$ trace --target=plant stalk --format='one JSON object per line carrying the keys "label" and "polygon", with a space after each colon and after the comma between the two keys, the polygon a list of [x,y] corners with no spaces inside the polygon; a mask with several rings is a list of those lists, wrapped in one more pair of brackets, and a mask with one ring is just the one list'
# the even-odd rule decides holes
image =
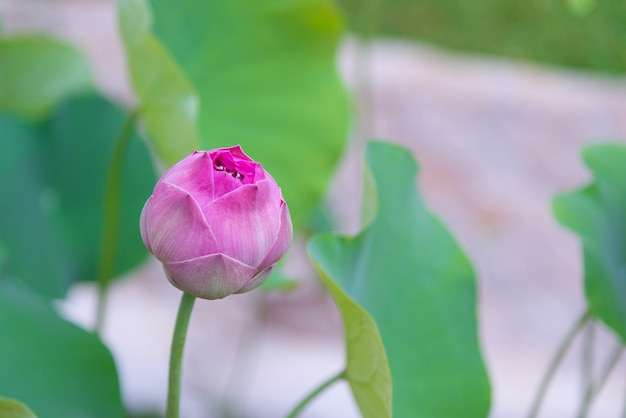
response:
{"label": "plant stalk", "polygon": [[354,62],[355,60],[355,96],[358,102],[357,111],[357,126],[356,139],[359,143],[359,145],[363,145],[376,135],[375,130],[375,103],[374,90],[373,67],[374,63],[373,54],[373,39],[378,28],[379,11],[381,7],[381,0],[368,0],[363,3],[360,13],[364,22],[362,33],[356,44]]}
{"label": "plant stalk", "polygon": [[610,355],[603,369],[596,382],[590,381],[585,392],[582,405],[577,416],[579,418],[585,418],[588,414],[593,400],[601,390],[613,370],[617,364],[623,352],[624,348],[620,343]]}
{"label": "plant stalk", "polygon": [[102,236],[102,241],[97,279],[98,293],[94,331],[99,336],[103,330],[106,307],[106,302],[110,280],[114,273],[114,268],[116,252],[116,243],[118,239],[120,210],[120,199],[123,170],[124,158],[130,142],[137,113],[136,111],[130,114],[122,128],[116,140],[105,191]]}
{"label": "plant stalk", "polygon": [[594,322],[590,321],[586,326],[585,329],[582,333],[582,357],[581,361],[582,365],[581,375],[582,379],[582,385],[583,391],[581,395],[584,400],[588,394],[588,388],[592,388],[593,384],[594,356],[594,341],[595,337]]}
{"label": "plant stalk", "polygon": [[620,418],[626,418],[626,393],[625,391],[624,402],[623,409],[622,409]]}
{"label": "plant stalk", "polygon": [[308,403],[333,384],[345,377],[345,369],[339,373],[335,375],[328,379],[316,388],[308,395],[297,404],[294,408],[287,416],[287,418],[296,418],[301,411],[308,405]]}
{"label": "plant stalk", "polygon": [[536,418],[546,393],[551,380],[555,373],[565,354],[571,345],[576,335],[580,332],[591,317],[591,313],[587,310],[579,319],[568,333],[558,349],[541,381],[537,394],[536,394],[527,418]]}
{"label": "plant stalk", "polygon": [[180,402],[181,374],[182,359],[189,321],[196,297],[183,291],[177,317],[171,347],[169,369],[168,392],[166,412],[166,418],[179,418]]}

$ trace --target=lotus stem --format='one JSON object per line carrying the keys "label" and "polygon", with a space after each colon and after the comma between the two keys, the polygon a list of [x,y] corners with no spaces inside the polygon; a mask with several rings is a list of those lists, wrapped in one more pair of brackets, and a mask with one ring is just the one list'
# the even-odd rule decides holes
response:
{"label": "lotus stem", "polygon": [[571,345],[575,337],[583,328],[591,318],[591,313],[588,311],[582,315],[569,332],[559,347],[548,368],[543,377],[529,413],[528,418],[536,418],[552,378],[555,373],[565,354]]}
{"label": "lotus stem", "polygon": [[345,377],[345,370],[342,370],[341,372],[329,378],[316,388],[299,403],[296,406],[287,416],[287,418],[296,418],[301,411],[308,405],[308,403],[333,384]]}
{"label": "lotus stem", "polygon": [[102,237],[102,241],[97,279],[98,293],[94,331],[99,336],[103,330],[106,307],[106,302],[110,280],[114,273],[114,269],[116,250],[116,243],[118,239],[121,186],[124,158],[131,139],[135,120],[137,113],[136,110],[129,115],[116,140],[105,190]]}
{"label": "lotus stem", "polygon": [[166,418],[179,418],[180,402],[181,376],[181,371],[182,359],[189,321],[196,297],[190,294],[183,292],[178,312],[171,346],[169,370],[168,392],[166,412]]}
{"label": "lotus stem", "polygon": [[590,381],[585,392],[582,405],[577,416],[579,418],[585,418],[588,414],[593,400],[601,390],[613,370],[617,364],[623,352],[624,348],[620,342],[609,357],[603,369],[596,382]]}

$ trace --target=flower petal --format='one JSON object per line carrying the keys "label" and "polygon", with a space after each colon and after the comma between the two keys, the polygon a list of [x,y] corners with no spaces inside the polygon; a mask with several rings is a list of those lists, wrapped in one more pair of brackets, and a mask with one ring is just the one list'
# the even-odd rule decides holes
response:
{"label": "flower petal", "polygon": [[164,263],[164,269],[169,280],[174,286],[197,297],[207,299],[219,299],[229,295],[235,293],[245,286],[256,273],[256,269],[222,254],[215,254],[207,256],[200,257],[180,262]]}
{"label": "flower petal", "polygon": [[[213,175],[214,186],[213,195],[211,200],[220,198],[220,197],[236,190],[244,185],[242,181],[236,177],[240,174],[235,170],[227,169],[225,165],[217,165],[223,169],[219,170],[214,170]],[[215,164],[227,164],[226,162],[219,160],[215,160],[220,162]],[[208,200],[206,204],[210,203]]]}
{"label": "flower petal", "polygon": [[183,189],[196,198],[201,207],[214,199],[214,185],[213,180],[214,170],[213,163],[208,151],[194,151],[194,152],[169,169],[161,178],[160,182],[164,182],[176,185]]}
{"label": "flower petal", "polygon": [[[265,172],[260,163],[256,162],[244,153],[238,144],[236,147],[224,148],[214,150],[210,153],[213,164],[216,169],[219,167],[219,171],[224,171],[225,173],[233,176],[239,180],[241,184],[250,184],[255,183],[265,178]],[[220,185],[217,181],[216,186]],[[215,195],[218,196],[225,193]]]}
{"label": "flower petal", "polygon": [[140,217],[140,231],[143,242],[147,249],[151,252],[152,251],[148,237],[147,216],[148,208],[152,199],[152,196],[150,196],[144,205],[141,212]]}
{"label": "flower petal", "polygon": [[152,253],[162,262],[170,262],[181,261],[218,252],[216,240],[207,224],[203,214],[194,198],[188,192],[168,183],[159,182],[156,186],[145,215],[147,239],[150,244]]}
{"label": "flower petal", "polygon": [[261,270],[276,263],[288,250],[293,238],[293,227],[289,210],[287,204],[283,201],[282,203],[280,217],[280,224],[279,229],[273,244],[269,252],[264,260],[258,267]]}
{"label": "flower petal", "polygon": [[244,293],[254,289],[262,284],[269,275],[273,269],[275,265],[272,265],[259,272],[256,276],[255,276],[243,287],[234,293]]}
{"label": "flower petal", "polygon": [[203,209],[208,223],[220,247],[220,252],[251,266],[257,267],[265,259],[273,244],[280,225],[280,189],[266,179],[255,184],[244,185],[238,189],[217,199]]}

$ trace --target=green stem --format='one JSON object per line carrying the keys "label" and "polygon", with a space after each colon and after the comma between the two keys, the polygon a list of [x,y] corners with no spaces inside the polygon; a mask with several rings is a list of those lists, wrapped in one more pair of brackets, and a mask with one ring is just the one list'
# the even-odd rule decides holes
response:
{"label": "green stem", "polygon": [[594,321],[589,321],[584,330],[582,336],[582,357],[581,361],[582,365],[582,386],[583,390],[582,397],[584,400],[587,395],[587,388],[591,388],[593,384],[593,375],[594,341]]}
{"label": "green stem", "polygon": [[371,40],[375,37],[379,27],[379,23],[380,11],[382,7],[382,0],[366,0],[363,5],[361,13],[362,13],[365,26],[363,36],[367,41],[367,42],[371,44]]}
{"label": "green stem", "polygon": [[328,379],[316,388],[299,403],[287,416],[287,418],[294,418],[306,407],[308,403],[316,397],[322,392],[333,384],[345,377],[345,370],[344,370]]}
{"label": "green stem", "polygon": [[556,370],[575,337],[590,319],[591,315],[589,311],[586,311],[576,323],[574,327],[568,333],[558,349],[541,381],[537,394],[535,396],[528,418],[535,418],[539,411],[542,402],[550,382]]}
{"label": "green stem", "polygon": [[620,343],[609,357],[605,366],[594,385],[593,381],[590,381],[584,396],[582,405],[577,416],[580,418],[585,418],[588,414],[593,400],[601,390],[613,370],[617,364],[623,351],[623,347]]}
{"label": "green stem", "polygon": [[96,310],[95,333],[100,334],[103,329],[107,294],[110,280],[114,273],[114,267],[119,228],[120,196],[123,171],[124,158],[131,139],[135,120],[137,112],[132,112],[127,119],[116,140],[105,190],[102,237],[102,244],[100,254],[100,262],[97,279],[98,289],[98,298]]}
{"label": "green stem", "polygon": [[181,366],[188,325],[193,306],[196,298],[193,295],[183,292],[178,312],[172,341],[170,357],[168,390],[166,418],[179,418],[181,377]]}
{"label": "green stem", "polygon": [[376,33],[378,26],[379,11],[381,7],[381,0],[368,0],[363,3],[361,11],[362,19],[365,22],[361,36],[356,45],[355,58],[355,96],[358,102],[357,111],[357,131],[356,136],[357,140],[363,144],[367,143],[375,134],[375,107],[373,71],[373,66],[374,62],[373,57],[372,41]]}
{"label": "green stem", "polygon": [[621,414],[621,418],[626,418],[626,394],[625,392],[623,408]]}

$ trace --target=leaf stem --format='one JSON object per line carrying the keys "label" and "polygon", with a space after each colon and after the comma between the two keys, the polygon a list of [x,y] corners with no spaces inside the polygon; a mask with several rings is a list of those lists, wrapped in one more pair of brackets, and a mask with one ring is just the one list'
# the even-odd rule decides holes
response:
{"label": "leaf stem", "polygon": [[584,331],[582,333],[582,355],[581,362],[582,368],[581,372],[583,393],[582,391],[582,399],[586,398],[588,390],[593,385],[594,353],[594,340],[595,338],[594,321],[589,321],[586,326]]}
{"label": "leaf stem", "polygon": [[[624,402],[623,408],[621,414],[620,418],[626,418],[626,393],[625,391]],[[626,387],[625,388],[626,390]]]}
{"label": "leaf stem", "polygon": [[183,293],[178,312],[171,346],[169,370],[168,392],[166,414],[166,418],[178,418],[179,414],[181,377],[181,370],[182,360],[188,325],[196,297],[183,291]]}
{"label": "leaf stem", "polygon": [[577,416],[579,418],[585,418],[588,414],[593,400],[601,390],[614,368],[617,364],[621,355],[622,355],[624,347],[620,344],[619,344],[610,355],[604,367],[595,384],[590,380],[584,395],[583,402]]}
{"label": "leaf stem", "polygon": [[285,418],[295,418],[308,404],[308,403],[333,384],[345,377],[345,370],[343,370],[337,374],[332,376],[321,384],[311,392],[294,407],[294,408]]}
{"label": "leaf stem", "polygon": [[587,310],[579,319],[568,333],[558,349],[543,377],[529,413],[528,418],[535,418],[538,413],[550,382],[565,354],[571,345],[575,337],[579,332],[591,318],[591,313]]}
{"label": "leaf stem", "polygon": [[381,0],[366,0],[360,11],[364,25],[361,38],[357,40],[355,51],[355,94],[358,104],[357,127],[356,138],[362,145],[366,143],[375,135],[375,117],[374,119],[375,105],[373,71],[374,60],[373,57],[373,39],[378,28],[379,11],[381,6]]}
{"label": "leaf stem", "polygon": [[106,300],[111,277],[113,277],[116,252],[116,243],[118,239],[119,228],[120,194],[123,170],[124,157],[131,139],[135,120],[137,113],[136,110],[129,115],[116,140],[105,190],[102,237],[102,242],[100,254],[100,262],[97,275],[98,295],[94,332],[98,335],[102,332],[106,307]]}

